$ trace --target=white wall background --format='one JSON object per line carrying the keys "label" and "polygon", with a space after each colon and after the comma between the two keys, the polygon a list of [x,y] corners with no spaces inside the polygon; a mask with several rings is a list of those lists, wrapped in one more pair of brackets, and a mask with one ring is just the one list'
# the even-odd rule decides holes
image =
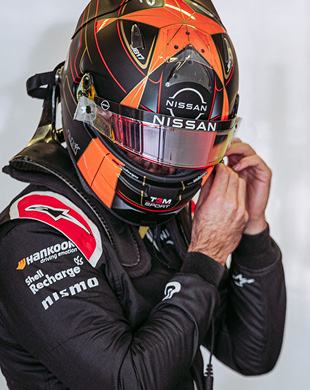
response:
{"label": "white wall background", "polygon": [[[273,236],[282,248],[288,288],[288,308],[286,329],[282,353],[276,367],[270,374],[253,378],[245,378],[215,362],[215,389],[266,390],[280,389],[285,390],[309,388],[310,310],[310,223],[310,178],[308,164],[308,155],[310,140],[309,103],[310,74],[309,70],[310,54],[310,3],[306,0],[262,0],[258,1],[240,0],[213,0],[233,41],[239,57],[241,106],[239,111],[244,120],[243,129],[238,136],[251,143],[273,169],[273,184],[268,210],[268,218]],[[10,157],[23,148],[32,136],[38,123],[41,111],[41,101],[31,99],[26,95],[25,80],[33,74],[51,70],[66,57],[69,41],[79,16],[88,0],[28,0],[2,1],[0,32],[0,167],[5,165]],[[4,207],[23,185],[1,174],[0,179],[0,210]],[[0,390],[6,389],[5,381],[0,375]]]}

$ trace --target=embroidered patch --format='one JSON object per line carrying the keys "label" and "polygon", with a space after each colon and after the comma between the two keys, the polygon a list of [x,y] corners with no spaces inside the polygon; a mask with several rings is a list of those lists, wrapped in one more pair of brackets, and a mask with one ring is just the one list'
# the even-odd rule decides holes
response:
{"label": "embroidered patch", "polygon": [[102,253],[102,244],[99,231],[95,224],[87,217],[83,211],[62,195],[51,192],[32,192],[19,199],[13,203],[10,209],[10,219],[30,219],[39,221],[51,226],[62,233],[76,245],[93,267],[95,267]]}
{"label": "embroidered patch", "polygon": [[181,284],[178,282],[170,282],[166,285],[164,293],[165,294],[165,298],[164,296],[163,301],[169,299],[171,299],[173,295],[179,292],[180,292],[181,288]]}
{"label": "embroidered patch", "polygon": [[255,282],[255,280],[253,279],[247,279],[241,274],[237,274],[239,275],[232,275],[233,280],[234,278],[234,283],[239,287],[243,288],[245,284],[251,284]]}

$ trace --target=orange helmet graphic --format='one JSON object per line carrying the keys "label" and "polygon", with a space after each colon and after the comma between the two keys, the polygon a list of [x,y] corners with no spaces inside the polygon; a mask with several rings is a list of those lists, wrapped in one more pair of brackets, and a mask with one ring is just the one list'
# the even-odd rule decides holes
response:
{"label": "orange helmet graphic", "polygon": [[[211,1],[171,0],[92,0],[79,20],[61,76],[61,99],[64,130],[69,152],[81,180],[89,192],[119,217],[131,223],[146,225],[165,222],[184,207],[200,188],[211,172],[214,165],[221,161],[236,128],[238,103],[238,65],[233,45]],[[138,156],[141,160],[173,168],[173,174],[155,174],[136,162],[130,155]]]}

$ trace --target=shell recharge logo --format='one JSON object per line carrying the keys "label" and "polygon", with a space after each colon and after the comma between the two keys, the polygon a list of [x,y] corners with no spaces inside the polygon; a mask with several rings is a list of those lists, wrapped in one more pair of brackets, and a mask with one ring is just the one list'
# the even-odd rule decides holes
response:
{"label": "shell recharge logo", "polygon": [[192,88],[183,88],[170,97],[166,101],[166,108],[169,112],[171,116],[176,117],[194,117],[197,121],[202,115],[207,114],[208,106],[200,92]]}

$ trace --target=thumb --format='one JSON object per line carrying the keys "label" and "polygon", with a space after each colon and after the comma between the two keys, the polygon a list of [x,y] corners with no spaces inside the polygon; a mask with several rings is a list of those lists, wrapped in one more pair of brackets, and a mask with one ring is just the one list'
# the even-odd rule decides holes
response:
{"label": "thumb", "polygon": [[199,198],[196,207],[196,211],[200,206],[200,205],[204,203],[208,196],[214,180],[214,176],[215,175],[211,174],[201,189]]}

